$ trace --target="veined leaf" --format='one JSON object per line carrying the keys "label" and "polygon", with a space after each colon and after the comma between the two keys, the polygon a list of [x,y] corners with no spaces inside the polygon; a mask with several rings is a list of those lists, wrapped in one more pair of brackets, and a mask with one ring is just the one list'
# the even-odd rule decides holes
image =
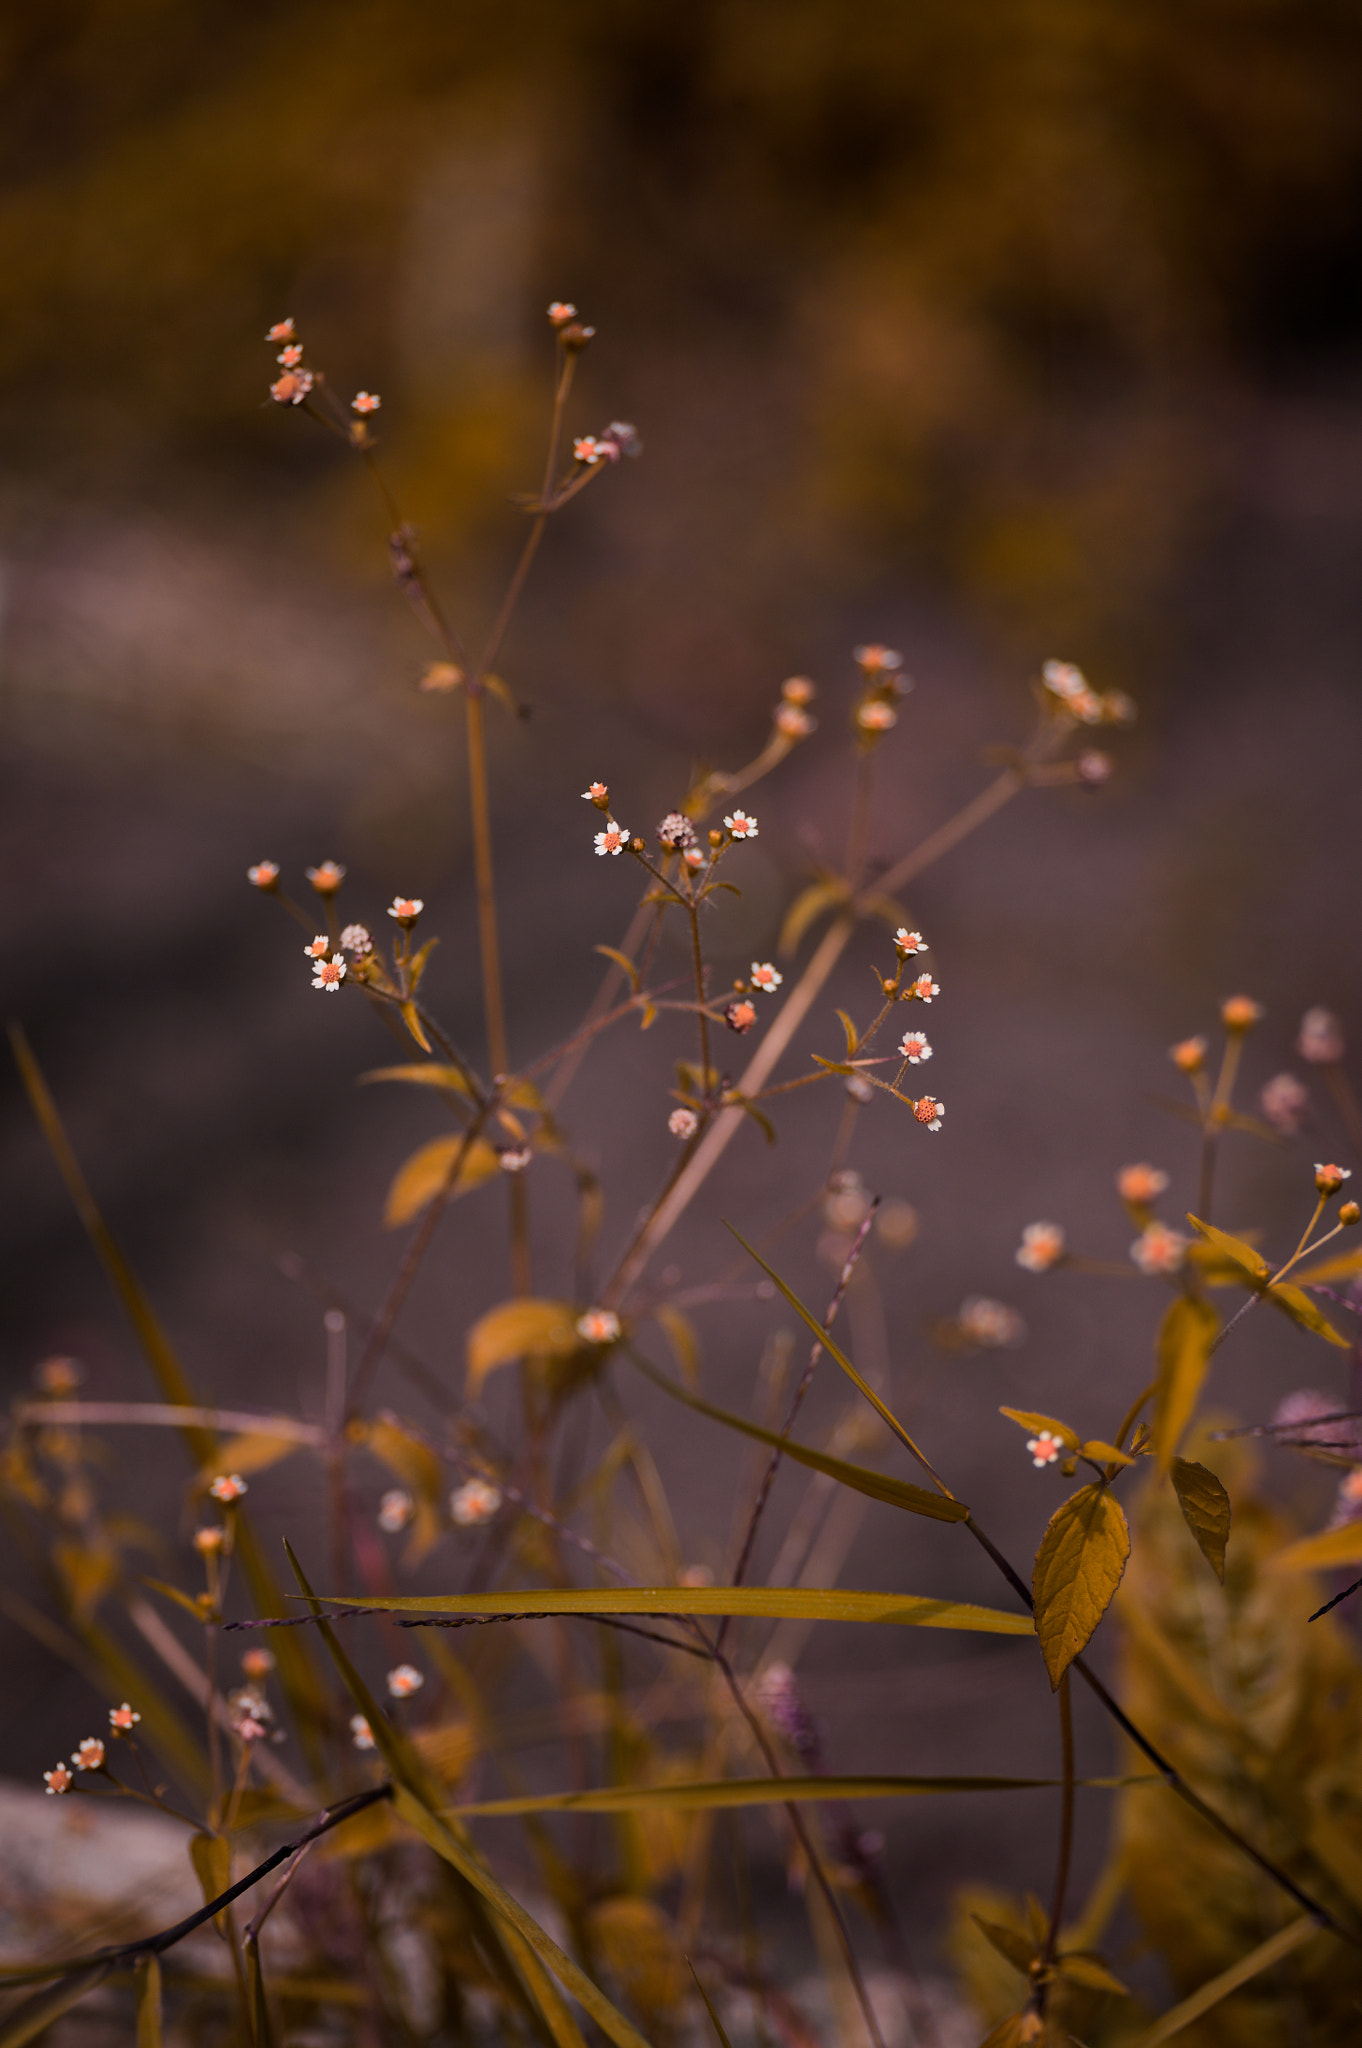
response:
{"label": "veined leaf", "polygon": [[905,1594],[836,1589],[789,1587],[712,1587],[670,1586],[633,1588],[615,1587],[587,1589],[554,1587],[463,1595],[395,1596],[384,1599],[338,1595],[319,1596],[349,1609],[428,1617],[637,1615],[661,1618],[674,1615],[748,1616],[948,1628],[1013,1636],[1031,1636],[1032,1618],[966,1603]]}
{"label": "veined leaf", "polygon": [[1103,1482],[1080,1488],[1054,1513],[1037,1554],[1033,1578],[1036,1630],[1054,1689],[1075,1657],[1082,1652],[1100,1622],[1120,1582],[1129,1553],[1129,1531],[1124,1512]]}
{"label": "veined leaf", "polygon": [[782,956],[793,953],[810,927],[825,912],[846,902],[847,896],[846,885],[838,881],[819,881],[809,885],[794,900],[786,914],[779,936],[777,950]]}
{"label": "veined leaf", "polygon": [[966,1520],[970,1511],[964,1503],[799,1444],[714,1405],[674,1384],[634,1353],[634,1361],[650,1381],[698,1413],[778,1450],[802,1466],[816,1470],[867,1497],[945,1522]]}
{"label": "veined leaf", "polygon": [[1188,1211],[1187,1220],[1204,1239],[1248,1274],[1254,1284],[1260,1286],[1267,1281],[1271,1270],[1268,1264],[1250,1243],[1202,1221]]}
{"label": "veined leaf", "polygon": [[1231,1505],[1228,1493],[1216,1475],[1203,1465],[1174,1457],[1171,1462],[1171,1479],[1186,1523],[1203,1554],[1223,1585],[1225,1575],[1225,1554],[1231,1523]]}
{"label": "veined leaf", "polygon": [[1314,1301],[1299,1287],[1292,1283],[1281,1283],[1267,1288],[1264,1298],[1301,1327],[1342,1348],[1351,1348],[1351,1341],[1336,1329],[1323,1314]]}
{"label": "veined leaf", "polygon": [[467,1339],[467,1391],[470,1399],[475,1399],[487,1374],[498,1367],[530,1355],[567,1358],[582,1344],[576,1329],[577,1313],[571,1302],[520,1297],[504,1303],[484,1314],[470,1329]]}
{"label": "veined leaf", "polygon": [[409,1223],[427,1204],[444,1192],[451,1170],[462,1153],[454,1193],[460,1196],[499,1174],[501,1165],[496,1150],[482,1138],[467,1140],[464,1134],[454,1133],[426,1143],[407,1159],[396,1174],[388,1192],[383,1221],[389,1229]]}
{"label": "veined leaf", "polygon": [[1156,1343],[1156,1401],[1152,1435],[1161,1470],[1166,1473],[1194,1411],[1208,1368],[1211,1352],[1220,1324],[1216,1311],[1205,1301],[1189,1296],[1177,1296],[1162,1319]]}
{"label": "veined leaf", "polygon": [[[532,1795],[464,1804],[447,1810],[462,1817],[516,1817],[530,1813],[565,1811],[600,1813],[741,1808],[794,1802],[930,1796],[960,1793],[1052,1789],[1062,1782],[1054,1779],[965,1776],[843,1776],[760,1778],[613,1786],[545,1795]],[[1075,1782],[1112,1790],[1134,1783],[1162,1782],[1154,1776],[1131,1779],[1080,1780]]]}
{"label": "veined leaf", "polygon": [[1054,1418],[1035,1412],[1018,1410],[1010,1407],[1001,1407],[999,1412],[1022,1427],[1036,1433],[1045,1432],[1061,1441],[1068,1450],[1077,1451],[1080,1447],[1080,1438],[1068,1425]]}
{"label": "veined leaf", "polygon": [[1362,1562],[1362,1521],[1329,1529],[1294,1541],[1269,1560],[1268,1569],[1277,1572],[1316,1571]]}
{"label": "veined leaf", "polygon": [[412,1061],[407,1063],[368,1071],[358,1077],[360,1084],[391,1081],[449,1090],[467,1097],[471,1092],[468,1081],[462,1069],[455,1065],[445,1063]]}

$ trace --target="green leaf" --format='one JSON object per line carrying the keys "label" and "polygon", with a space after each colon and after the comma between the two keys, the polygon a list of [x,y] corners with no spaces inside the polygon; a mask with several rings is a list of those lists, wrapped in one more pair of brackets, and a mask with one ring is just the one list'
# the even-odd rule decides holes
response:
{"label": "green leaf", "polygon": [[1059,1975],[1086,1988],[1107,1993],[1114,1996],[1130,1997],[1129,1990],[1107,1967],[1100,1957],[1082,1950],[1056,1956],[1055,1967]]}
{"label": "green leaf", "polygon": [[1362,1250],[1354,1250],[1324,1260],[1314,1265],[1295,1269],[1295,1280],[1304,1286],[1322,1283],[1329,1283],[1352,1277],[1362,1271]]}
{"label": "green leaf", "polygon": [[383,1599],[336,1594],[319,1596],[349,1609],[431,1617],[605,1615],[632,1615],[659,1618],[684,1615],[737,1616],[932,1627],[1026,1637],[1033,1633],[1031,1618],[962,1602],[914,1595],[828,1588],[663,1586],[631,1588],[619,1586],[587,1589],[554,1587],[463,1595],[393,1596]]}
{"label": "green leaf", "polygon": [[1178,1296],[1163,1316],[1156,1343],[1156,1395],[1152,1435],[1161,1470],[1166,1473],[1196,1406],[1219,1327],[1219,1317],[1209,1303],[1191,1296]]}
{"label": "green leaf", "polygon": [[[463,1817],[505,1818],[550,1811],[605,1813],[653,1811],[734,1809],[796,1802],[932,1796],[960,1793],[1053,1789],[1061,1780],[978,1776],[842,1776],[759,1778],[685,1782],[671,1781],[656,1785],[620,1785],[544,1795],[527,1795],[460,1805],[445,1810]],[[1131,1779],[1077,1780],[1081,1784],[1104,1789],[1163,1782],[1147,1774]]]}
{"label": "green leaf", "polygon": [[1062,1675],[1092,1637],[1119,1585],[1129,1553],[1130,1541],[1125,1514],[1104,1483],[1099,1482],[1079,1489],[1052,1516],[1037,1555],[1033,1578],[1035,1625],[1053,1688],[1057,1688]]}
{"label": "green leaf", "polygon": [[155,1577],[143,1576],[140,1583],[177,1605],[201,1625],[206,1621],[204,1611],[195,1599],[174,1586]]}
{"label": "green leaf", "polygon": [[361,1084],[380,1082],[399,1082],[452,1091],[467,1097],[471,1092],[468,1080],[462,1069],[454,1065],[431,1061],[427,1062],[413,1062],[368,1071],[358,1077]]}
{"label": "green leaf", "polygon": [[985,1920],[972,1912],[970,1917],[992,1946],[1025,1977],[1029,1977],[1037,1951],[1028,1937],[1005,1925]]}
{"label": "green leaf", "polygon": [[569,1356],[582,1345],[576,1329],[577,1312],[571,1302],[517,1297],[485,1313],[470,1329],[467,1339],[467,1397],[475,1400],[486,1376],[495,1368],[530,1355],[560,1358]]}
{"label": "green leaf", "polygon": [[1351,1349],[1351,1341],[1333,1326],[1310,1297],[1299,1287],[1291,1283],[1273,1285],[1266,1291],[1265,1298],[1300,1327],[1341,1348]]}
{"label": "green leaf", "polygon": [[1018,1410],[1010,1407],[1000,1407],[1000,1413],[1033,1433],[1046,1432],[1060,1440],[1068,1450],[1078,1451],[1081,1439],[1068,1425],[1054,1418],[1035,1412]]}
{"label": "green leaf", "polygon": [[136,2048],[162,2048],[162,1994],[160,1961],[154,1953],[139,1958],[136,1969],[137,1993]]}
{"label": "green leaf", "polygon": [[963,1521],[970,1512],[964,1503],[807,1447],[716,1406],[674,1384],[633,1353],[634,1362],[651,1382],[698,1413],[782,1452],[795,1461],[873,1499],[941,1521]]}
{"label": "green leaf", "polygon": [[458,1166],[454,1193],[462,1195],[500,1173],[500,1159],[495,1149],[483,1139],[467,1139],[466,1134],[456,1133],[428,1142],[406,1160],[393,1179],[385,1204],[384,1223],[387,1228],[399,1227],[409,1222],[434,1199],[446,1193],[452,1171]]}
{"label": "green leaf", "polygon": [[1174,1457],[1171,1463],[1171,1479],[1185,1520],[1202,1553],[1220,1581],[1224,1582],[1226,1549],[1231,1523],[1231,1505],[1228,1493],[1219,1478],[1203,1465]]}
{"label": "green leaf", "polygon": [[1205,1222],[1188,1212],[1187,1219],[1194,1229],[1208,1242],[1247,1273],[1259,1288],[1267,1281],[1271,1270],[1268,1264],[1250,1244]]}

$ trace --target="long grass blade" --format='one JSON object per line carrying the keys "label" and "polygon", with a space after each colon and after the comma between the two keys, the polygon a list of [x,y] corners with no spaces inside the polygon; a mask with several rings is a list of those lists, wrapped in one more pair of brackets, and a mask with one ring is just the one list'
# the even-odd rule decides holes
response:
{"label": "long grass blade", "polygon": [[1131,2044],[1131,2048],[1160,2048],[1245,1984],[1283,1959],[1321,1931],[1320,1923],[1307,1915],[1290,1923],[1214,1979],[1209,1981],[1158,2020],[1153,2027]]}
{"label": "long grass blade", "polygon": [[1030,1637],[1035,1633],[1032,1617],[957,1601],[914,1595],[854,1590],[790,1587],[664,1587],[544,1588],[465,1595],[394,1596],[381,1599],[331,1595],[319,1596],[351,1613],[371,1611],[416,1619],[468,1621],[484,1618],[546,1618],[562,1616],[739,1616],[915,1626]]}
{"label": "long grass blade", "polygon": [[[994,1776],[845,1776],[758,1778],[666,1783],[654,1786],[625,1785],[545,1795],[529,1795],[458,1805],[443,1812],[468,1817],[515,1817],[533,1813],[563,1811],[607,1814],[637,1811],[727,1809],[815,1801],[855,1800],[1056,1788],[1061,1779]],[[1150,1773],[1131,1777],[1076,1780],[1087,1788],[1116,1789],[1164,1782]]]}
{"label": "long grass blade", "polygon": [[109,1975],[109,1967],[101,1967],[61,1983],[27,2001],[10,2016],[8,2024],[0,2032],[0,2048],[23,2048],[42,2033],[59,2017],[82,1999]]}

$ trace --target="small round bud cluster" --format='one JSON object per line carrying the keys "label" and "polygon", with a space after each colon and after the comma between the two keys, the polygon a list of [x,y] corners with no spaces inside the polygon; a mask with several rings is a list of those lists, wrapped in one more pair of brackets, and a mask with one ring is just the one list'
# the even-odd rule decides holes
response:
{"label": "small round bud cluster", "polygon": [[1339,1063],[1344,1058],[1345,1044],[1341,1022],[1336,1015],[1324,1008],[1316,1007],[1307,1011],[1301,1021],[1297,1042],[1297,1050],[1300,1056],[1311,1064],[1327,1065]]}
{"label": "small round bud cluster", "polygon": [[612,1310],[595,1307],[584,1312],[578,1319],[576,1325],[577,1334],[588,1344],[603,1345],[614,1343],[621,1335],[621,1324],[618,1316]]}
{"label": "small round bud cluster", "polygon": [[1263,1006],[1247,995],[1235,995],[1222,1002],[1220,1015],[1222,1024],[1229,1033],[1243,1033],[1252,1028],[1261,1020],[1264,1014]]}
{"label": "small round bud cluster", "polygon": [[896,650],[876,643],[856,647],[853,656],[861,672],[865,687],[854,711],[854,724],[863,747],[868,747],[897,724],[898,716],[894,701],[911,690],[912,684],[902,673],[902,655]]}
{"label": "small round bud cluster", "polygon": [[1260,1092],[1259,1105],[1263,1117],[1276,1131],[1285,1136],[1295,1135],[1301,1129],[1309,1103],[1308,1091],[1295,1074],[1285,1071],[1270,1079]]}
{"label": "small round bud cluster", "polygon": [[668,1120],[668,1130],[676,1137],[686,1141],[694,1137],[699,1127],[699,1119],[695,1112],[688,1107],[682,1106],[671,1111]]}
{"label": "small round bud cluster", "polygon": [[1015,1262],[1025,1269],[1035,1273],[1045,1272],[1059,1263],[1065,1257],[1066,1237],[1063,1227],[1053,1222],[1037,1221],[1024,1226],[1022,1240],[1015,1254]]}
{"label": "small round bud cluster", "polygon": [[1020,1313],[1008,1305],[984,1296],[971,1296],[961,1303],[957,1319],[960,1334],[966,1343],[982,1349],[1011,1348],[1023,1342],[1026,1335],[1026,1325]]}
{"label": "small round bud cluster", "polygon": [[1351,1177],[1351,1170],[1331,1163],[1322,1163],[1315,1166],[1315,1185],[1320,1195],[1327,1199],[1338,1193],[1344,1182]]}
{"label": "small round bud cluster", "polygon": [[668,850],[683,850],[696,844],[696,835],[691,821],[679,811],[671,811],[661,820],[657,829],[657,836],[661,845]]}
{"label": "small round bud cluster", "polygon": [[367,928],[361,924],[353,923],[343,928],[340,935],[340,944],[343,950],[353,955],[357,959],[365,958],[373,952],[373,939]]}
{"label": "small round bud cluster", "polygon": [[807,709],[815,694],[815,685],[808,677],[798,676],[785,679],[781,686],[780,699],[773,715],[776,730],[791,742],[803,739],[813,732],[817,722]]}

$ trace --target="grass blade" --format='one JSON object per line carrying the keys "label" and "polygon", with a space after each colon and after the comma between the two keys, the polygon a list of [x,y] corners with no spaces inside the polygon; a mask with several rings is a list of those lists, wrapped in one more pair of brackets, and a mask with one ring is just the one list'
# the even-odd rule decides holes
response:
{"label": "grass blade", "polygon": [[1232,1993],[1281,1960],[1321,1931],[1320,1924],[1307,1914],[1290,1923],[1221,1974],[1204,1985],[1161,2017],[1153,2027],[1131,2044],[1131,2048],[1160,2048]]}
{"label": "grass blade", "polygon": [[660,1587],[542,1588],[463,1595],[397,1596],[380,1599],[319,1596],[351,1612],[376,1612],[437,1620],[544,1618],[563,1616],[736,1616],[917,1626],[1026,1637],[1034,1635],[1033,1618],[964,1602],[915,1595],[824,1588],[664,1586]]}

